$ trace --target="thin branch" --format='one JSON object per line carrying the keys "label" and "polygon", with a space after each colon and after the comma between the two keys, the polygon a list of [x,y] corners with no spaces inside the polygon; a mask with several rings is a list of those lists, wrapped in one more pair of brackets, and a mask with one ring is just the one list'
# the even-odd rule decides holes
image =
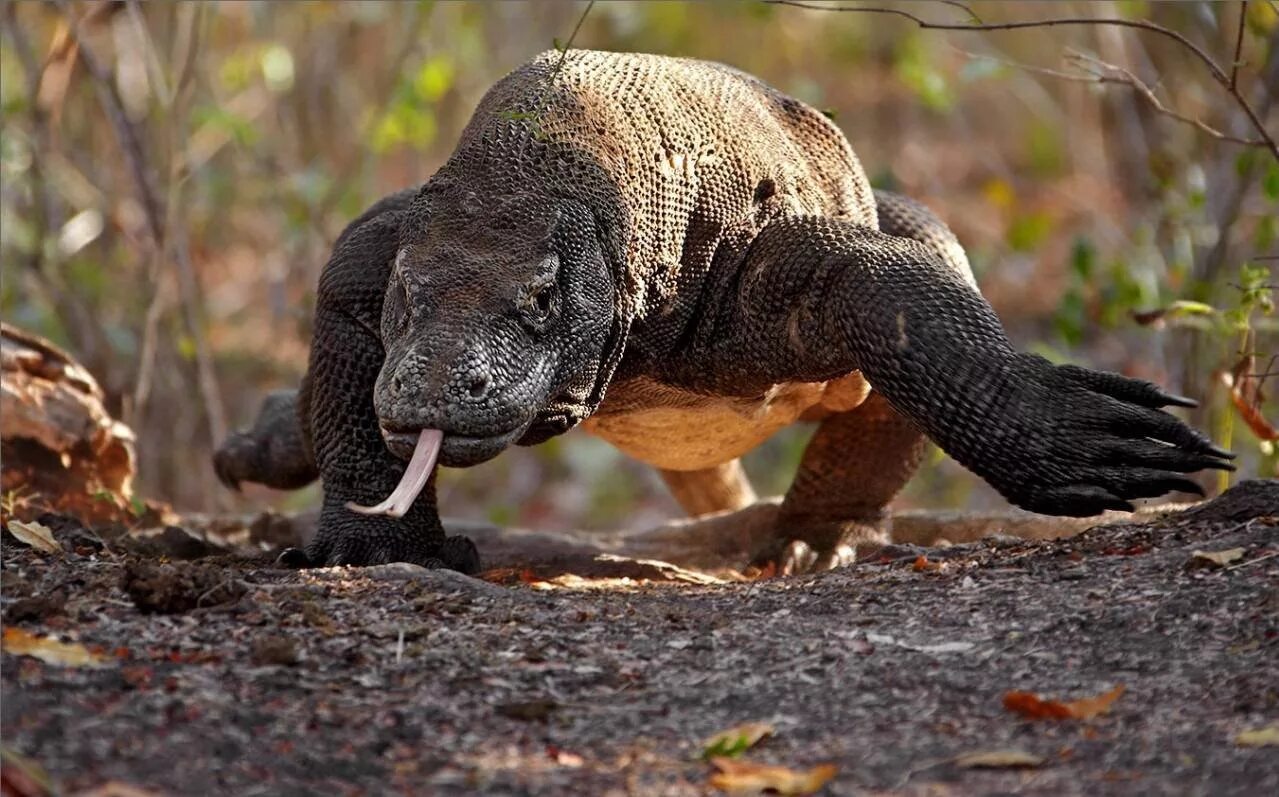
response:
{"label": "thin branch", "polygon": [[1213,79],[1225,89],[1248,118],[1264,146],[1279,161],[1279,145],[1231,78],[1207,52],[1179,32],[1148,20],[1132,20],[1110,17],[1087,18],[1077,17],[1050,18],[1042,20],[982,24],[976,23],[941,23],[929,21],[911,12],[900,9],[870,6],[837,6],[819,5],[803,0],[763,0],[767,3],[790,6],[811,10],[875,14],[896,16],[909,20],[922,29],[960,31],[999,31],[1066,26],[1109,26],[1122,27],[1154,33],[1173,41],[1188,51],[1207,68]]}
{"label": "thin branch", "polygon": [[101,373],[107,365],[102,353],[102,327],[74,291],[68,290],[58,270],[49,268],[46,245],[52,232],[63,225],[63,217],[45,171],[45,157],[56,148],[47,113],[38,100],[43,69],[36,57],[23,27],[17,16],[17,3],[9,0],[4,3],[5,31],[10,37],[25,74],[27,103],[31,130],[29,171],[32,196],[31,216],[33,247],[26,264],[38,289],[68,329],[86,361]]}
{"label": "thin branch", "polygon": [[958,0],[937,0],[938,3],[958,8],[964,12],[975,24],[983,24],[981,18],[970,8],[966,5]]}
{"label": "thin branch", "polygon": [[92,79],[102,105],[128,163],[150,232],[157,246],[161,245],[164,235],[158,201],[136,128],[129,119],[111,74],[101,65],[81,34],[80,24],[70,3],[65,0],[53,0],[66,18],[70,35],[77,44],[79,59]]}
{"label": "thin branch", "polygon": [[1197,128],[1204,133],[1216,139],[1248,146],[1267,146],[1267,142],[1259,138],[1242,138],[1225,133],[1209,125],[1197,118],[1186,115],[1164,105],[1156,95],[1153,88],[1126,69],[1079,52],[1070,52],[1067,57],[1087,73],[1085,79],[1100,84],[1112,84],[1128,86],[1138,93],[1156,112]]}
{"label": "thin branch", "polygon": [[[81,34],[79,21],[68,0],[53,0],[66,18],[71,37],[76,41],[80,60],[92,79],[100,101],[124,153],[143,208],[156,257],[171,252],[176,265],[185,324],[194,343],[196,364],[201,396],[212,442],[215,447],[225,435],[226,421],[210,350],[195,304],[197,297],[197,283],[187,241],[180,224],[166,224],[177,219],[164,219],[137,130],[128,117],[112,76],[98,61]],[[178,175],[171,172],[168,211],[174,214]],[[198,8],[191,18],[196,27],[203,17]],[[193,33],[187,41],[194,47],[196,39]]]}
{"label": "thin branch", "polygon": [[546,95],[539,104],[538,118],[542,115],[549,100],[549,94],[556,78],[559,74],[575,39],[587,16],[595,4],[596,0],[590,0],[578,19],[569,37],[560,50],[560,56],[552,72],[548,78],[545,93]]}
{"label": "thin branch", "polygon": [[1238,71],[1241,64],[1241,54],[1245,28],[1248,4],[1248,0],[1242,0],[1239,13],[1239,19],[1230,75],[1229,82],[1229,88],[1233,90],[1237,89],[1237,85]]}

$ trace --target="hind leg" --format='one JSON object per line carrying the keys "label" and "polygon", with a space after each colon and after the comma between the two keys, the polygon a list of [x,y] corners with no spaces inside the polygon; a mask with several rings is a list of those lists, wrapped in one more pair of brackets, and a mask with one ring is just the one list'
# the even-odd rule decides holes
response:
{"label": "hind leg", "polygon": [[825,418],[807,448],[794,481],[783,501],[774,539],[755,557],[754,564],[766,568],[771,564],[780,575],[825,570],[851,563],[860,551],[877,548],[889,542],[888,505],[909,480],[922,460],[926,439],[922,432],[903,416],[896,412],[880,394],[873,393],[856,409]]}
{"label": "hind leg", "polygon": [[755,502],[756,495],[738,459],[706,469],[692,471],[658,470],[671,493],[686,512],[692,517],[724,511],[741,509]]}
{"label": "hind leg", "polygon": [[229,488],[238,489],[241,482],[250,482],[285,490],[302,488],[319,477],[306,435],[299,416],[297,391],[285,390],[271,393],[263,400],[256,422],[250,430],[232,433],[220,446],[214,456],[214,466],[219,479]]}

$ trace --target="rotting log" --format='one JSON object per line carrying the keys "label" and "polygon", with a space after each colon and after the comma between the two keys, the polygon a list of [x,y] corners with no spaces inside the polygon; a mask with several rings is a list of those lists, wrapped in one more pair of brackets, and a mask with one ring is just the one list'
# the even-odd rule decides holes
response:
{"label": "rotting log", "polygon": [[131,429],[107,412],[103,390],[91,374],[69,354],[43,338],[7,324],[0,324],[0,491],[4,491],[4,513],[26,518],[49,510],[74,514],[85,520],[114,520],[129,509],[136,466],[135,438]]}

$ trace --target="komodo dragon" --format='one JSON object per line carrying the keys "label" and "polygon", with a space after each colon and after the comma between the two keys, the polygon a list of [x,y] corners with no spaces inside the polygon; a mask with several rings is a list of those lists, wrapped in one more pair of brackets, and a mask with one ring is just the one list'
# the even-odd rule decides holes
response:
{"label": "komodo dragon", "polygon": [[446,536],[437,515],[433,465],[464,467],[487,461],[512,444],[533,445],[579,425],[658,469],[682,506],[692,515],[740,507],[754,499],[738,459],[788,423],[820,422],[781,508],[775,538],[755,559],[791,573],[850,562],[859,545],[886,541],[886,507],[916,470],[927,437],[1017,505],[1041,513],[1078,516],[1131,507],[1129,500],[1199,487],[1180,474],[1230,466],[1229,455],[1159,407],[1195,405],[1148,383],[1017,352],[977,289],[962,247],[936,215],[910,199],[873,189],[841,131],[818,111],[733,68],[693,59],[576,50],[542,53],[488,90],[449,160],[424,185],[380,200],[342,233],[320,278],[309,371],[298,392],[268,396],[254,429],[231,436],[214,457],[219,476],[230,486],[246,480],[289,489],[320,477],[325,494],[318,533],[297,564],[326,565],[405,561],[475,572],[480,558],[469,539]]}

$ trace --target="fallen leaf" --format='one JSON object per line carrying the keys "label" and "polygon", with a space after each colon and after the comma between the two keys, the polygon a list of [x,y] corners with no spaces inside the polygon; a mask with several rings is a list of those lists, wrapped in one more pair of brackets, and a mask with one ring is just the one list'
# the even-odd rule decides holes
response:
{"label": "fallen leaf", "polygon": [[765,737],[775,733],[774,726],[767,723],[755,722],[740,725],[720,732],[712,736],[704,742],[701,757],[708,760],[715,757],[724,757],[733,758],[738,757]]}
{"label": "fallen leaf", "polygon": [[711,775],[709,785],[717,789],[736,794],[760,794],[766,792],[789,796],[814,794],[837,774],[837,766],[830,764],[823,764],[804,771],[798,771],[787,768],[716,756],[710,762],[720,771]]}
{"label": "fallen leaf", "polygon": [[1220,551],[1208,551],[1196,550],[1192,551],[1191,563],[1206,563],[1213,566],[1223,567],[1244,557],[1245,548],[1233,548]]}
{"label": "fallen leaf", "polygon": [[91,789],[75,793],[74,797],[160,797],[160,793],[144,789],[119,781],[109,781]]}
{"label": "fallen leaf", "polygon": [[1025,751],[1013,749],[1003,749],[999,750],[981,751],[960,755],[954,759],[955,764],[962,768],[1031,768],[1040,766],[1044,761],[1043,757]]}
{"label": "fallen leaf", "polygon": [[1010,691],[1004,695],[1003,702],[1005,709],[1020,714],[1032,719],[1066,719],[1071,717],[1070,711],[1064,704],[1054,701],[1047,701],[1032,693],[1021,691]]}
{"label": "fallen leaf", "polygon": [[6,796],[13,795],[17,797],[40,797],[53,793],[54,789],[52,780],[44,769],[38,764],[6,746],[0,746],[0,792]]}
{"label": "fallen leaf", "polygon": [[61,546],[55,541],[51,529],[41,523],[10,520],[8,524],[9,532],[20,541],[37,550],[47,553],[57,553],[62,551]]}
{"label": "fallen leaf", "polygon": [[914,562],[912,568],[915,572],[938,571],[943,569],[945,563],[931,561],[924,555],[918,555]]}
{"label": "fallen leaf", "polygon": [[1236,735],[1235,740],[1236,745],[1248,747],[1263,747],[1270,746],[1279,747],[1279,723],[1262,728],[1243,731]]}
{"label": "fallen leaf", "polygon": [[1112,704],[1124,693],[1125,688],[1122,684],[1109,691],[1096,697],[1067,702],[1043,699],[1032,693],[1012,690],[1004,695],[1003,704],[1006,709],[1033,719],[1090,719],[1107,712]]}
{"label": "fallen leaf", "polygon": [[37,636],[19,628],[10,627],[3,630],[3,649],[11,654],[31,656],[49,664],[72,667],[100,667],[104,659],[102,655],[94,652],[79,643],[64,643],[54,638]]}
{"label": "fallen leaf", "polygon": [[560,748],[554,745],[547,745],[546,752],[550,759],[561,766],[572,768],[581,768],[584,764],[584,759],[579,755]]}
{"label": "fallen leaf", "polygon": [[866,633],[866,639],[869,643],[894,645],[909,650],[931,654],[967,652],[975,647],[975,643],[957,641],[953,642],[944,642],[933,644],[925,644],[913,643],[895,638],[890,635],[886,635],[870,632]]}

